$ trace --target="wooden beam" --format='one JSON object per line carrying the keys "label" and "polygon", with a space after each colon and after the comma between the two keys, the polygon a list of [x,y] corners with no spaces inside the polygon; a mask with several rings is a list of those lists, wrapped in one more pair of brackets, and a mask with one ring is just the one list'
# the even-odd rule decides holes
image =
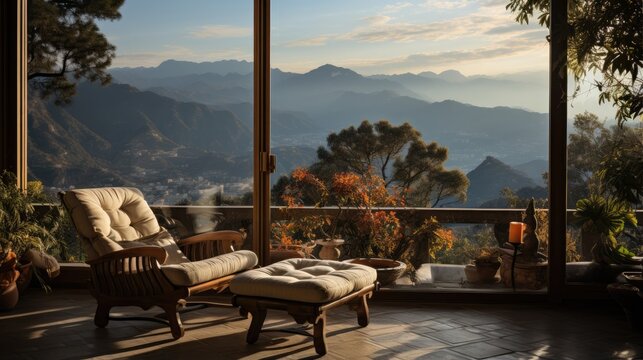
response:
{"label": "wooden beam", "polygon": [[567,85],[567,0],[550,0],[550,31],[549,84],[549,221],[549,300],[553,302],[562,302],[564,293],[566,270],[566,230],[567,220],[566,216],[567,202]]}
{"label": "wooden beam", "polygon": [[270,146],[270,0],[254,0],[254,121],[253,172],[254,178],[253,201],[253,228],[252,237],[253,249],[258,256],[261,265],[269,264],[270,238],[270,168],[269,164]]}
{"label": "wooden beam", "polygon": [[27,50],[27,0],[9,0],[0,2],[0,140],[0,171],[5,170],[11,171],[17,175],[17,184],[21,189],[26,189],[27,183]]}

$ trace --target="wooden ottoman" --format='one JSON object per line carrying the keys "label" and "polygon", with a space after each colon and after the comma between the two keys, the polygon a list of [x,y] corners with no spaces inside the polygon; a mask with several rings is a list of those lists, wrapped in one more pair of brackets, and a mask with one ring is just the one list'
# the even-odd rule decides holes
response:
{"label": "wooden ottoman", "polygon": [[367,300],[378,287],[376,269],[366,266],[341,262],[309,259],[289,259],[261,268],[247,271],[234,277],[230,285],[230,290],[234,295],[233,304],[240,307],[241,312],[249,312],[252,316],[251,324],[247,334],[247,342],[253,345],[258,339],[268,309],[283,310],[288,312],[298,324],[309,323],[313,325],[313,336],[316,352],[321,355],[326,354],[325,334],[326,312],[331,309],[347,303],[357,312],[358,324],[364,328],[369,322],[369,312]]}

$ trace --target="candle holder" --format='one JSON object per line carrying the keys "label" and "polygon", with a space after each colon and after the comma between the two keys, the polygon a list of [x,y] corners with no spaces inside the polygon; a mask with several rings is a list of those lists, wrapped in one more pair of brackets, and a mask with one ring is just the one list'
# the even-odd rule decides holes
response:
{"label": "candle holder", "polygon": [[515,266],[516,258],[520,244],[521,243],[516,243],[510,242],[510,243],[514,248],[513,257],[512,255],[511,274],[511,279],[512,289],[515,293],[516,288],[515,285]]}

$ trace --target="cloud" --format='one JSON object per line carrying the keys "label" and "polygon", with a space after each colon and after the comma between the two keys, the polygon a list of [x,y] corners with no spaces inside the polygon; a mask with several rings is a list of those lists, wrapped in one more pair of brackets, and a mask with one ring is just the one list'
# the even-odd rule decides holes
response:
{"label": "cloud", "polygon": [[485,60],[497,58],[506,58],[527,53],[533,51],[539,51],[547,45],[545,38],[547,33],[546,30],[538,30],[510,37],[504,40],[489,45],[471,49],[465,49],[420,53],[413,54],[401,57],[385,59],[361,59],[353,60],[344,65],[362,70],[375,69],[379,72],[397,71],[399,69],[410,69],[419,68],[426,69],[437,68],[446,65],[455,67],[455,65],[479,60]]}
{"label": "cloud", "polygon": [[517,23],[512,23],[514,24],[499,26],[488,30],[484,32],[484,34],[489,35],[495,35],[502,34],[519,32],[523,32],[527,28],[526,25],[521,24]]}
{"label": "cloud", "polygon": [[422,6],[430,9],[451,10],[461,8],[466,6],[470,1],[462,0],[448,0],[444,1],[438,0],[426,0]]}
{"label": "cloud", "polygon": [[381,11],[381,13],[396,13],[402,10],[403,9],[408,8],[413,6],[413,4],[408,2],[396,2],[398,3],[386,5]]}
{"label": "cloud", "polygon": [[321,46],[326,45],[327,41],[333,36],[329,35],[322,35],[316,37],[301,39],[288,42],[283,45],[286,47],[308,47]]}
{"label": "cloud", "polygon": [[390,16],[382,15],[376,15],[364,18],[364,22],[365,22],[370,26],[377,26],[384,25],[388,23],[389,23],[392,18]]}
{"label": "cloud", "polygon": [[247,37],[252,36],[252,28],[248,27],[243,27],[227,25],[205,25],[207,26],[202,26],[196,30],[189,33],[190,36],[194,38],[204,39],[207,38],[232,38]]}
{"label": "cloud", "polygon": [[365,19],[366,25],[358,27],[351,31],[338,37],[343,40],[354,40],[368,42],[375,42],[392,41],[405,42],[423,40],[447,40],[459,38],[467,36],[475,36],[495,28],[506,25],[506,19],[487,15],[470,15],[472,16],[460,17],[439,22],[425,23],[392,22],[392,18],[385,16],[378,16]]}
{"label": "cloud", "polygon": [[481,0],[483,1],[479,1],[480,6],[487,7],[493,7],[502,6],[503,10],[507,3],[508,3],[507,0]]}

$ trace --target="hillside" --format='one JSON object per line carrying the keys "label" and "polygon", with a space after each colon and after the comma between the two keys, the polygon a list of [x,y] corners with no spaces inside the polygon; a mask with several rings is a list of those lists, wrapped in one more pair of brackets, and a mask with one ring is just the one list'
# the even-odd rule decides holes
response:
{"label": "hillside", "polygon": [[[251,133],[234,114],[226,110],[216,110],[201,104],[180,102],[148,92],[142,92],[127,85],[112,85],[105,87],[83,83],[78,86],[78,93],[70,105],[62,107],[31,97],[29,105],[29,124],[30,164],[33,174],[53,186],[66,185],[71,174],[77,174],[68,182],[122,184],[130,182],[135,178],[161,176],[161,171],[167,171],[166,175],[179,174],[183,171],[191,175],[188,164],[181,160],[179,154],[182,149],[192,149],[191,156],[213,156],[218,159],[214,164],[225,169],[225,154],[247,152],[252,146]],[[201,165],[200,171],[205,171],[209,167]]]}
{"label": "hillside", "polygon": [[500,194],[500,190],[506,187],[516,190],[526,187],[534,187],[536,186],[531,179],[521,172],[516,170],[503,162],[491,156],[487,156],[485,160],[473,170],[467,174],[470,184],[467,196],[466,207],[477,207],[490,200],[497,199]]}

